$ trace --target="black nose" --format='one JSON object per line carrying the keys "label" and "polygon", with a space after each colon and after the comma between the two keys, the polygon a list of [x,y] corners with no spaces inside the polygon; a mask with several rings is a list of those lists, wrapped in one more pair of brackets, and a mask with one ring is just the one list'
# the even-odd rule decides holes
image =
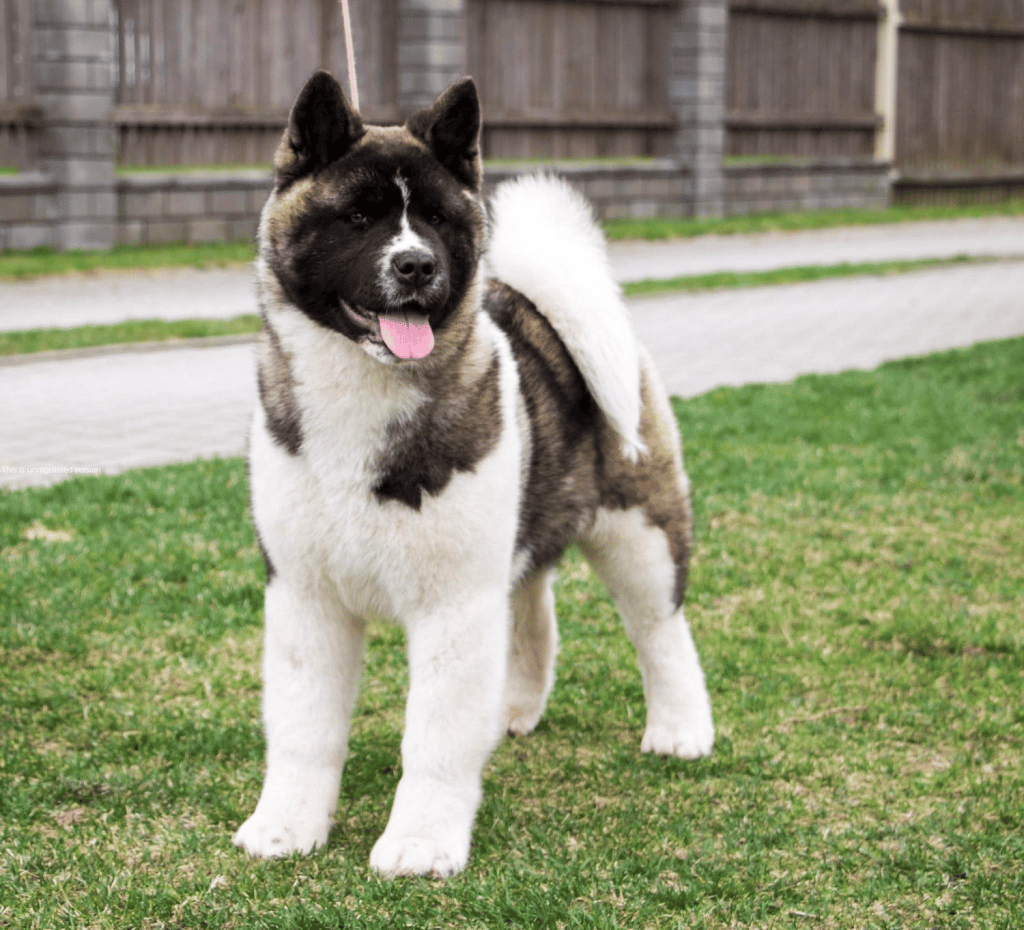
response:
{"label": "black nose", "polygon": [[397,278],[404,283],[417,287],[425,285],[434,277],[436,269],[436,263],[432,254],[418,248],[397,253],[392,260],[392,267]]}

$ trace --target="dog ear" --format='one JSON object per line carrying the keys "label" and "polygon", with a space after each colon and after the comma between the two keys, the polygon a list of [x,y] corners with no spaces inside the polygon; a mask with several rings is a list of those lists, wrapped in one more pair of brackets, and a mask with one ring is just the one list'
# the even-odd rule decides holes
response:
{"label": "dog ear", "polygon": [[300,92],[290,112],[289,123],[274,158],[274,165],[278,183],[289,182],[319,169],[342,157],[365,132],[361,118],[351,106],[340,84],[330,73],[320,70],[313,74]]}
{"label": "dog ear", "polygon": [[441,164],[461,181],[475,191],[480,189],[482,173],[480,159],[479,140],[481,124],[481,110],[476,86],[472,79],[467,77],[452,85],[428,107],[413,114],[406,123],[406,127],[413,136],[426,144]]}

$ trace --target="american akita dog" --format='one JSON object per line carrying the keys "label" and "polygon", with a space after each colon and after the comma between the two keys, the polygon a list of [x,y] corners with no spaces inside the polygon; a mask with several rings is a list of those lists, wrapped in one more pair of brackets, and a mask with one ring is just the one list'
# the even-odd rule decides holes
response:
{"label": "american akita dog", "polygon": [[332,76],[318,71],[298,96],[274,162],[274,185],[259,226],[258,291],[265,326],[258,343],[259,404],[252,427],[249,463],[253,517],[266,563],[263,715],[267,741],[266,776],[258,806],[233,839],[253,856],[279,856],[326,845],[339,790],[368,617],[394,618],[407,632],[410,681],[402,743],[402,774],[386,829],[372,850],[370,865],[385,876],[457,873],[466,865],[485,761],[503,733],[524,734],[536,727],[553,683],[557,640],[552,578],[565,546],[578,543],[612,593],[639,658],[648,712],[641,751],[693,758],[709,754],[715,734],[704,678],[682,607],[691,534],[690,506],[676,422],[652,363],[633,335],[619,288],[610,273],[605,242],[585,201],[557,179],[533,177],[500,186],[487,209],[481,193],[480,108],[474,83],[465,78],[400,127],[365,126]]}

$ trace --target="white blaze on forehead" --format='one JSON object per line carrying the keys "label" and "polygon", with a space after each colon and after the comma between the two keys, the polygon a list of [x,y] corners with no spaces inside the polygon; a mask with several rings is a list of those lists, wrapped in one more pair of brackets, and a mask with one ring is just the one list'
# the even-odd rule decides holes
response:
{"label": "white blaze on forehead", "polygon": [[403,198],[403,208],[398,232],[383,249],[378,265],[381,284],[385,294],[391,297],[395,296],[396,286],[391,274],[391,265],[395,256],[405,251],[420,250],[433,255],[433,251],[429,244],[412,229],[408,215],[411,193],[408,185],[399,172],[394,180]]}
{"label": "white blaze on forehead", "polygon": [[400,172],[397,172],[395,178],[395,182],[402,195],[404,207],[407,212],[411,197],[411,193],[407,183],[402,177]]}
{"label": "white blaze on forehead", "polygon": [[395,182],[402,195],[403,203],[403,210],[400,223],[400,233],[392,240],[392,244],[403,243],[402,248],[420,248],[429,252],[431,250],[428,244],[412,230],[408,216],[411,194],[410,189],[400,173],[396,173]]}

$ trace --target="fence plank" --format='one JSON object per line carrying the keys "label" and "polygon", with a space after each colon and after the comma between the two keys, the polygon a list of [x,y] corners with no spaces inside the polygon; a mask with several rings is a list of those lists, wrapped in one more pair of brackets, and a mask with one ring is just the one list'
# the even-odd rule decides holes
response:
{"label": "fence plank", "polygon": [[869,157],[873,151],[877,121],[874,108],[874,84],[879,4],[854,0],[826,3],[819,0],[733,0],[730,6],[727,76],[727,155],[792,155],[816,157]]}
{"label": "fence plank", "polygon": [[[345,66],[336,0],[117,0],[120,64],[117,96],[122,164],[223,163],[268,161],[276,145],[286,112],[301,85],[315,68],[325,66],[343,75]],[[397,0],[368,0],[354,5],[359,77],[367,117],[392,122],[397,116]],[[259,115],[255,122],[232,117]],[[138,107],[152,108],[144,115]]]}
{"label": "fence plank", "polygon": [[30,0],[0,0],[0,165],[24,169],[33,167],[36,162],[42,113],[33,103],[34,85],[32,71],[32,45],[31,38],[32,12]]}
{"label": "fence plank", "polygon": [[1024,159],[1024,0],[973,0],[970,5],[932,0],[904,0],[904,23],[900,31],[896,146],[898,163],[903,173],[920,176],[941,175],[980,175],[1018,169]]}
{"label": "fence plank", "polygon": [[466,12],[468,70],[478,82],[485,114],[484,153],[489,157],[559,157],[638,156],[659,154],[667,150],[673,125],[668,105],[668,31],[672,6],[664,2],[603,2],[599,0],[467,0]]}

